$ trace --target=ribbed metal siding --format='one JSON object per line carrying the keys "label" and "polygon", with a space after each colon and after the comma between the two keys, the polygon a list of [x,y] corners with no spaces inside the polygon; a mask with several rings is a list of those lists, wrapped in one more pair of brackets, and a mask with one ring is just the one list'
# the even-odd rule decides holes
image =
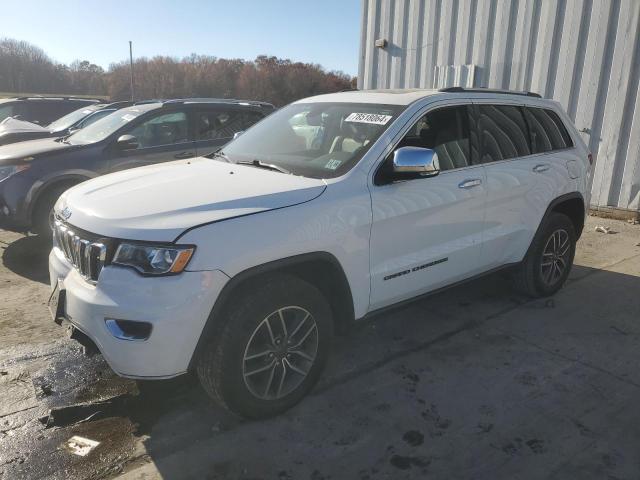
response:
{"label": "ribbed metal siding", "polygon": [[[359,88],[433,88],[437,67],[475,65],[475,86],[534,91],[560,102],[574,121],[579,130],[588,129],[591,134],[582,134],[596,158],[596,168],[592,188],[592,205],[640,210],[640,95],[638,91],[640,74],[640,0],[363,0]],[[376,39],[387,39],[388,45],[383,49],[374,47]]]}

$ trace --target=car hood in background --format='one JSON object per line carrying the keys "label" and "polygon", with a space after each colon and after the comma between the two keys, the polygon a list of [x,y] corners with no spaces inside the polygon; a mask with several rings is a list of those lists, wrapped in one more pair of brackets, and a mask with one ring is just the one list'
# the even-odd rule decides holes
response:
{"label": "car hood in background", "polygon": [[28,121],[20,120],[11,117],[7,117],[3,122],[0,122],[0,136],[8,133],[29,132],[41,132],[48,133],[49,131],[45,128],[37,124]]}
{"label": "car hood in background", "polygon": [[109,237],[136,240],[159,241],[173,241],[186,229],[203,224],[290,206],[309,201],[319,196],[327,186],[323,180],[291,175],[244,165],[235,165],[205,158],[199,158],[191,161],[180,161],[132,169],[92,179],[68,190],[56,204],[56,213],[64,210],[70,224],[84,230]]}
{"label": "car hood in background", "polygon": [[42,139],[39,139],[0,146],[0,161],[7,160],[19,160],[39,155],[46,154],[61,150],[72,148],[78,148],[82,146],[78,145],[71,145],[58,141],[54,138],[46,138]]}

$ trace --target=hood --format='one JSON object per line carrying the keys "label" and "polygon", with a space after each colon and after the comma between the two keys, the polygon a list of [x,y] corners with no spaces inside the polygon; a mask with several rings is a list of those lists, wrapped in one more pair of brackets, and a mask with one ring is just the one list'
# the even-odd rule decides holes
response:
{"label": "hood", "polygon": [[0,122],[0,136],[8,133],[29,132],[44,132],[48,133],[47,129],[37,124],[28,121],[20,120],[11,117],[7,117],[3,122]]}
{"label": "hood", "polygon": [[0,161],[7,160],[20,160],[26,158],[49,153],[61,150],[80,147],[57,141],[53,138],[46,138],[42,139],[39,139],[0,146]]}
{"label": "hood", "polygon": [[68,190],[56,204],[56,213],[65,210],[70,224],[84,230],[109,237],[136,240],[159,241],[172,241],[188,228],[203,224],[294,205],[314,199],[322,193],[327,186],[323,180],[301,177],[243,165],[235,165],[205,158],[199,158],[191,161],[179,161],[128,170],[90,180]]}

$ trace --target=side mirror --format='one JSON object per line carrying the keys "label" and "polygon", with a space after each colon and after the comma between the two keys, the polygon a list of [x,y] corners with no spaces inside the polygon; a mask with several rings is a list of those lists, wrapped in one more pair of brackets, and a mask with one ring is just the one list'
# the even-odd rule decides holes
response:
{"label": "side mirror", "polygon": [[116,144],[120,149],[125,150],[129,150],[138,149],[139,143],[136,137],[132,135],[121,135],[117,140]]}
{"label": "side mirror", "polygon": [[399,178],[407,177],[408,178],[432,177],[439,174],[440,170],[437,153],[433,150],[428,148],[414,147],[402,147],[394,152],[393,159],[393,174]]}
{"label": "side mirror", "polygon": [[239,131],[235,133],[233,137],[234,140],[240,136],[245,132],[243,131]]}

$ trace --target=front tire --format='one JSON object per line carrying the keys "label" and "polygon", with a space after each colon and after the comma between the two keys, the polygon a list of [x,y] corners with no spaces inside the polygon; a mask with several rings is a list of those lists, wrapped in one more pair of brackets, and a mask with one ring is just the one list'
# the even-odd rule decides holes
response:
{"label": "front tire", "polygon": [[58,199],[67,189],[71,188],[72,184],[65,184],[60,186],[54,187],[48,191],[44,192],[42,197],[37,202],[33,215],[33,224],[32,229],[35,233],[44,238],[52,237],[53,208]]}
{"label": "front tire", "polygon": [[571,220],[564,214],[553,212],[545,220],[540,230],[536,235],[523,261],[514,272],[514,279],[517,289],[532,297],[545,297],[555,294],[564,284],[570,272],[574,258],[577,238],[574,226]]}
{"label": "front tire", "polygon": [[313,387],[319,378],[326,362],[333,333],[333,324],[330,307],[320,291],[312,285],[294,276],[277,274],[265,278],[246,287],[230,300],[231,306],[226,311],[224,324],[215,336],[209,340],[208,348],[199,358],[197,369],[198,376],[204,389],[215,402],[241,416],[251,418],[263,418],[278,414],[290,408],[301,400]]}

